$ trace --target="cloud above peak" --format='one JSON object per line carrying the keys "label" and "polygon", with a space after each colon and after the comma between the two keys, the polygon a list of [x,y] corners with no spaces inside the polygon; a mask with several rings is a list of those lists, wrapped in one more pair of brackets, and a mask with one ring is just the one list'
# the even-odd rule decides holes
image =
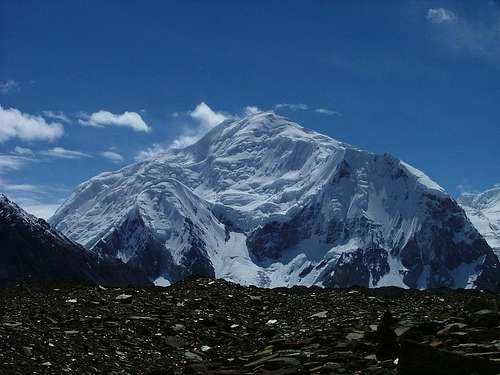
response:
{"label": "cloud above peak", "polygon": [[[187,125],[184,129],[183,133],[176,138],[168,148],[183,148],[195,142],[211,129],[225,120],[237,118],[236,116],[223,112],[218,112],[211,109],[205,102],[202,102],[196,106],[194,110],[183,113],[195,121],[195,124]],[[180,113],[176,113],[176,117],[178,117]]]}
{"label": "cloud above peak", "polygon": [[80,113],[79,123],[86,126],[101,127],[109,126],[126,127],[133,129],[134,131],[141,132],[150,133],[152,130],[142,118],[140,114],[136,112],[129,112],[127,111],[121,114],[114,114],[108,111],[100,110],[89,115],[85,113]]}
{"label": "cloud above peak", "polygon": [[201,125],[206,126],[210,128],[215,126],[229,118],[232,118],[233,116],[220,112],[216,112],[211,109],[205,102],[202,102],[196,106],[194,110],[189,113],[192,118],[199,121]]}
{"label": "cloud above peak", "polygon": [[64,131],[63,125],[58,122],[47,122],[47,120],[40,116],[32,115],[20,112],[18,109],[12,108],[3,108],[0,104],[0,143],[16,138],[23,141],[53,141],[63,135]]}
{"label": "cloud above peak", "polygon": [[[181,149],[194,143],[215,126],[228,119],[235,119],[239,116],[219,111],[215,111],[204,102],[200,102],[192,111],[178,112],[172,113],[172,117],[176,119],[182,129],[181,134],[176,137],[173,141],[168,144],[164,144],[156,143],[149,147],[143,150],[138,152],[134,159],[140,161],[150,159],[173,148]],[[251,114],[247,111],[258,111],[258,107],[245,107],[245,114]]]}

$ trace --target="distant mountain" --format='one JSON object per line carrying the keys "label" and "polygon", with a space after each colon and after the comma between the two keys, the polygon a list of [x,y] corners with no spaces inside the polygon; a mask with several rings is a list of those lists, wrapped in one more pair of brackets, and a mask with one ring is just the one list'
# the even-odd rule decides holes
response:
{"label": "distant mountain", "polygon": [[271,112],[263,112],[239,120],[222,122],[194,144],[182,149],[174,149],[148,160],[131,165],[115,172],[101,174],[80,185],[50,220],[55,227],[90,250],[120,259],[145,273],[158,284],[165,285],[191,274],[214,276],[242,283],[269,287],[301,284],[345,287],[355,285],[371,287],[390,285],[419,288],[441,287],[494,289],[500,278],[500,264],[487,243],[467,219],[464,212],[444,190],[420,171],[390,155],[378,155],[358,149],[302,127]]}
{"label": "distant mountain", "polygon": [[87,250],[53,229],[43,220],[28,214],[4,195],[0,194],[0,284],[11,283],[29,276],[36,280],[57,280],[80,281],[116,286],[137,285],[145,285],[149,283],[145,277],[138,271],[133,271],[126,265],[114,259],[104,259],[97,254]]}
{"label": "distant mountain", "polygon": [[467,214],[470,220],[477,229],[483,236],[496,254],[500,259],[500,186],[497,187],[487,190],[481,193],[469,193],[463,194],[459,197],[458,201]]}

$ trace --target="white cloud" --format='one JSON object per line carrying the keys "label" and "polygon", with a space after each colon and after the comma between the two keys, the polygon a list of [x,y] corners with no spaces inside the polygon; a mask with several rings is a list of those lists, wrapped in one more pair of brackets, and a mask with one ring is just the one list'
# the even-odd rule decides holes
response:
{"label": "white cloud", "polygon": [[285,109],[293,111],[297,111],[302,110],[300,111],[305,111],[309,109],[309,106],[305,104],[296,104],[283,103],[275,105],[275,110]]}
{"label": "white cloud", "polygon": [[125,112],[122,114],[114,114],[108,111],[101,110],[90,115],[84,113],[80,113],[79,123],[83,125],[98,127],[111,126],[128,127],[138,132],[143,132],[150,133],[152,129],[147,125],[139,114],[135,112]]}
{"label": "white cloud", "polygon": [[432,37],[438,44],[441,49],[447,54],[451,52],[456,53],[460,53],[465,56],[469,56],[498,66],[500,63],[500,9],[488,7],[483,13],[489,15],[480,17],[472,17],[467,14],[459,16],[452,12],[442,8],[436,9],[429,9],[427,19],[438,26],[433,31]]}
{"label": "white cloud", "polygon": [[117,152],[108,150],[109,151],[102,152],[101,155],[102,156],[107,159],[114,163],[120,163],[124,161],[124,160],[123,156],[118,153]]}
{"label": "white cloud", "polygon": [[[183,132],[178,136],[169,144],[163,144],[156,143],[146,149],[139,152],[133,159],[139,161],[150,159],[173,148],[183,148],[192,144],[198,140],[211,129],[222,122],[228,119],[236,119],[238,116],[222,112],[218,112],[211,109],[205,102],[200,102],[193,111],[177,112],[173,112],[171,116],[182,121],[183,116],[191,119],[186,123],[182,124]],[[247,108],[258,109],[255,107],[245,107]]]}
{"label": "white cloud", "polygon": [[211,109],[206,103],[202,102],[203,103],[198,104],[195,109],[191,112],[189,114],[191,117],[199,121],[201,125],[206,127],[211,128],[217,125],[232,116],[225,114],[221,112],[216,112]]}
{"label": "white cloud", "polygon": [[7,170],[16,170],[21,168],[26,162],[30,161],[30,159],[25,157],[13,155],[5,154],[0,154],[0,173]]}
{"label": "white cloud", "polygon": [[[173,148],[183,148],[194,143],[198,140],[211,129],[222,122],[228,119],[235,118],[235,116],[226,113],[213,111],[206,103],[202,102],[196,106],[194,110],[187,113],[190,117],[196,121],[196,125],[185,128],[183,133],[173,141],[170,147]],[[177,113],[177,117],[182,114]]]}
{"label": "white cloud", "polygon": [[45,155],[53,157],[67,159],[71,159],[88,158],[92,157],[91,155],[75,150],[69,150],[62,147],[56,147],[49,150],[40,152],[44,155]]}
{"label": "white cloud", "polygon": [[7,94],[15,90],[18,90],[20,85],[19,84],[18,82],[11,80],[7,80],[9,81],[0,82],[0,94]]}
{"label": "white cloud", "polygon": [[313,110],[315,111],[314,112],[325,115],[329,116],[338,115],[339,113],[335,111],[323,108],[317,108]]}
{"label": "white cloud", "polygon": [[255,114],[261,112],[261,111],[258,107],[254,106],[246,106],[244,109],[244,114],[247,116]]}
{"label": "white cloud", "polygon": [[60,186],[53,186],[35,185],[27,183],[15,183],[1,179],[0,180],[0,192],[6,193],[7,196],[25,210],[33,215],[47,219],[51,216],[64,200],[53,197],[54,193],[57,195],[62,194],[66,195],[69,191],[68,189]]}
{"label": "white cloud", "polygon": [[141,151],[135,156],[134,160],[137,161],[142,161],[150,159],[162,153],[166,152],[169,148],[168,146],[163,146],[159,144],[153,144],[152,146],[146,149]]}
{"label": "white cloud", "polygon": [[41,112],[42,115],[47,118],[51,118],[66,123],[71,123],[71,121],[69,117],[63,112],[61,111],[54,111],[46,110]]}
{"label": "white cloud", "polygon": [[438,24],[454,22],[457,18],[454,12],[451,11],[443,8],[439,8],[435,9],[432,8],[427,10],[427,18],[430,22]]}
{"label": "white cloud", "polygon": [[27,184],[8,184],[1,181],[0,182],[0,187],[3,191],[19,193],[19,192],[24,193],[42,193],[42,189],[39,187],[35,185]]}
{"label": "white cloud", "polygon": [[283,110],[296,111],[312,111],[316,113],[329,116],[337,115],[340,113],[339,112],[324,108],[318,108],[310,107],[309,105],[305,104],[300,104],[280,103],[282,104],[277,104],[274,106],[274,110],[277,111]]}
{"label": "white cloud", "polygon": [[57,122],[49,123],[42,117],[23,113],[14,108],[5,109],[0,104],[0,143],[1,143],[13,138],[17,138],[23,141],[30,141],[41,140],[52,141],[62,136],[64,132],[63,125]]}
{"label": "white cloud", "polygon": [[22,208],[29,213],[37,217],[42,218],[46,220],[51,217],[60,206],[62,202],[57,203],[49,202],[44,202],[39,200],[35,198],[19,198],[13,197],[12,200]]}
{"label": "white cloud", "polygon": [[31,149],[17,146],[14,149],[14,153],[18,155],[26,156],[30,157],[34,156],[34,152]]}

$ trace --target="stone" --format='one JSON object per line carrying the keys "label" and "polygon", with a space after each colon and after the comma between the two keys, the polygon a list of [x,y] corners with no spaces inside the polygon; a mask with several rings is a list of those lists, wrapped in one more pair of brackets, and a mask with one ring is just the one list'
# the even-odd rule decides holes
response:
{"label": "stone", "polygon": [[121,294],[115,297],[115,301],[116,301],[123,303],[132,303],[133,299],[133,295],[125,294]]}
{"label": "stone", "polygon": [[28,346],[24,346],[23,349],[24,355],[28,357],[32,357],[33,355],[33,348]]}
{"label": "stone", "polygon": [[270,355],[256,360],[251,362],[244,365],[245,368],[253,368],[258,366],[268,361],[277,357],[278,357],[279,354],[275,353],[275,354]]}
{"label": "stone", "polygon": [[328,314],[328,311],[322,311],[317,313],[316,313],[310,316],[310,318],[314,318],[323,319],[327,318]]}
{"label": "stone", "polygon": [[202,362],[203,360],[203,358],[197,354],[190,352],[191,351],[186,351],[184,354],[185,357],[190,361],[198,362]]}
{"label": "stone", "polygon": [[435,334],[438,336],[446,336],[450,334],[451,332],[455,332],[467,327],[467,325],[463,323],[452,323],[444,326],[444,328],[440,330]]}
{"label": "stone", "polygon": [[364,333],[356,332],[351,332],[346,335],[346,339],[351,340],[360,340],[364,338]]}
{"label": "stone", "polygon": [[272,359],[268,360],[263,364],[263,368],[267,369],[268,370],[275,370],[289,367],[300,368],[301,366],[301,362],[297,359],[289,357],[277,357]]}
{"label": "stone", "polygon": [[399,351],[399,345],[397,341],[397,336],[394,330],[394,326],[396,322],[390,313],[391,312],[386,311],[383,315],[380,323],[377,328],[377,340],[378,344],[377,348],[376,353],[377,358],[384,360],[389,359],[393,359],[397,358]]}
{"label": "stone", "polygon": [[472,326],[487,327],[494,327],[500,325],[500,313],[493,310],[487,309],[483,309],[478,311],[474,312],[470,315],[470,323]]}
{"label": "stone", "polygon": [[181,324],[176,324],[171,327],[174,332],[178,332],[183,331],[186,329],[185,325]]}
{"label": "stone", "polygon": [[480,374],[483,375],[497,375],[500,371],[500,362],[496,362],[482,358],[468,357],[461,354],[433,348],[430,346],[414,342],[407,340],[403,340],[399,356],[398,367],[398,373],[402,375],[441,375],[445,374],[462,375]]}

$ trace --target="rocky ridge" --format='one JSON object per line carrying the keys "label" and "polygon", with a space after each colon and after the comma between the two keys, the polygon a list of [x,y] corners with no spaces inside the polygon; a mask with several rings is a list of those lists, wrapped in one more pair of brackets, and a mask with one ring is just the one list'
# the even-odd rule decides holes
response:
{"label": "rocky ridge", "polygon": [[136,285],[146,285],[150,284],[144,274],[138,270],[132,271],[130,267],[116,259],[100,256],[96,253],[89,251],[51,227],[45,220],[37,218],[27,213],[5,196],[0,193],[0,284],[8,284],[27,277],[32,277],[38,280],[44,279],[77,281],[117,286]]}

